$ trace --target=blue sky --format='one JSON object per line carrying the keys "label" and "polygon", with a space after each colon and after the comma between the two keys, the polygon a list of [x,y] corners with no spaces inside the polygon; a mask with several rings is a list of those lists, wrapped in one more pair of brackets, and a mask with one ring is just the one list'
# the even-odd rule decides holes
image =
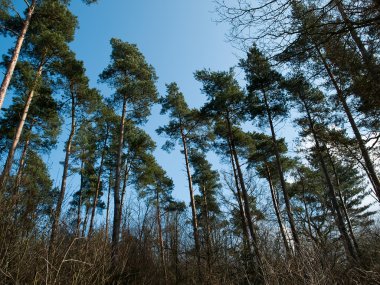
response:
{"label": "blue sky", "polygon": [[[180,0],[134,0],[130,1],[120,0],[100,0],[98,4],[90,6],[86,6],[76,1],[72,6],[73,13],[78,16],[80,27],[77,32],[75,41],[71,45],[78,58],[84,61],[92,86],[100,89],[106,97],[113,92],[97,82],[98,76],[108,63],[111,51],[109,40],[114,37],[136,44],[146,58],[147,62],[153,65],[159,78],[157,84],[160,95],[165,95],[165,83],[177,82],[191,107],[199,107],[204,103],[205,97],[200,91],[201,85],[192,77],[195,70],[206,68],[214,70],[226,70],[237,64],[239,51],[235,49],[224,39],[229,27],[224,24],[217,24],[214,20],[218,17],[213,11],[215,7],[212,0],[194,0],[190,1]],[[160,107],[156,105],[152,111],[152,115],[144,128],[153,138],[157,143],[157,150],[155,154],[159,163],[163,166],[175,183],[175,189],[173,194],[176,198],[187,201],[189,200],[183,156],[176,150],[169,154],[160,149],[165,139],[156,135],[155,130],[158,126],[167,123],[167,117],[159,115]],[[213,155],[212,161],[217,165],[218,159]],[[60,146],[56,151],[61,151]]]}

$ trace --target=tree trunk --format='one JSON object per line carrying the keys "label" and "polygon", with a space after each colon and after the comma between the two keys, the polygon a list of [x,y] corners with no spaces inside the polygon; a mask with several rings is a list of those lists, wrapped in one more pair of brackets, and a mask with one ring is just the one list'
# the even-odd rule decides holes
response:
{"label": "tree trunk", "polygon": [[355,262],[357,262],[358,258],[353,247],[345,225],[343,217],[340,210],[339,204],[336,197],[335,190],[330,177],[322,154],[322,150],[315,130],[314,123],[310,113],[309,108],[306,102],[301,98],[303,104],[306,112],[309,124],[310,130],[312,133],[316,148],[316,150],[320,163],[327,185],[328,189],[327,193],[330,199],[332,204],[335,221],[342,238],[342,239],[348,260]]}
{"label": "tree trunk", "polygon": [[263,94],[265,106],[271,131],[272,141],[274,148],[276,160],[277,169],[279,174],[281,186],[283,191],[283,195],[290,226],[291,228],[293,238],[297,251],[300,249],[300,243],[298,235],[295,224],[293,213],[290,202],[289,194],[287,189],[281,162],[281,159],[274,128],[272,115],[271,110],[268,103],[266,93],[263,89]]}
{"label": "tree trunk", "polygon": [[243,204],[241,191],[238,178],[234,159],[230,140],[228,137],[228,143],[230,155],[230,158],[233,170],[235,185],[237,190],[236,197],[239,207],[239,211],[242,224],[243,238],[249,251],[250,253],[251,251],[251,246],[249,237],[248,232],[247,218],[245,212],[245,210]]}
{"label": "tree trunk", "polygon": [[7,159],[4,167],[0,181],[0,188],[5,189],[6,185],[10,172],[13,161],[14,155],[17,147],[20,140],[23,129],[33,98],[35,94],[35,89],[37,88],[38,82],[42,74],[43,66],[43,61],[41,61],[37,71],[33,86],[28,95],[27,100],[24,107],[23,112],[21,115],[21,119],[17,128],[13,141],[12,145],[8,153]]}
{"label": "tree trunk", "polygon": [[89,212],[90,208],[89,205],[86,205],[86,209],[84,218],[83,223],[81,236],[84,237],[86,236],[86,232],[88,220]]}
{"label": "tree trunk", "polygon": [[112,243],[112,259],[113,265],[116,265],[118,252],[118,247],[120,235],[121,221],[121,215],[120,211],[121,211],[120,191],[121,175],[122,161],[122,157],[124,142],[124,131],[125,125],[126,109],[127,105],[124,97],[123,103],[121,121],[120,119],[119,140],[116,168],[115,176],[114,195],[114,215],[113,220]]}
{"label": "tree trunk", "polygon": [[[360,37],[356,31],[351,21],[345,11],[345,9],[341,0],[334,0],[334,2],[349,32],[359,51],[363,61],[366,66],[366,67],[369,72],[371,77],[377,76],[377,72],[376,72],[374,67],[373,58],[366,48]],[[376,80],[378,79],[374,78],[372,78]]]}
{"label": "tree trunk", "polygon": [[50,239],[49,248],[49,256],[51,255],[53,250],[60,219],[62,208],[63,203],[65,195],[67,179],[68,175],[69,163],[70,155],[71,153],[72,143],[76,130],[76,108],[75,95],[71,89],[71,128],[70,132],[69,137],[66,143],[65,154],[64,167],[62,176],[61,187],[59,195],[55,212],[53,218],[53,222]]}
{"label": "tree trunk", "polygon": [[206,259],[208,271],[207,278],[208,280],[210,277],[212,272],[211,271],[212,250],[211,231],[209,220],[209,213],[207,197],[207,191],[205,187],[203,185],[203,194],[202,192],[204,207],[204,213],[203,213],[205,220],[205,226],[206,254]]}
{"label": "tree trunk", "polygon": [[185,158],[186,169],[187,173],[188,182],[190,197],[190,201],[192,213],[193,237],[194,236],[195,247],[197,258],[197,262],[199,277],[201,277],[200,253],[200,247],[198,229],[198,223],[196,213],[194,194],[191,172],[190,171],[190,167],[188,155],[187,141],[182,128],[181,128],[180,132],[183,145],[183,149]]}
{"label": "tree trunk", "polygon": [[374,166],[364,142],[358,127],[347,103],[346,99],[335,78],[325,58],[318,47],[319,46],[315,46],[317,52],[334,87],[335,88],[340,102],[348,119],[358,144],[365,163],[366,168],[368,172],[370,180],[373,184],[374,190],[380,204],[380,181],[376,173]]}
{"label": "tree trunk", "polygon": [[112,184],[111,186],[112,174],[111,176],[112,171],[110,170],[109,176],[108,191],[107,200],[106,217],[105,234],[105,241],[108,241],[109,231],[109,219],[110,201],[111,192]]}
{"label": "tree trunk", "polygon": [[[83,170],[84,164],[83,159],[82,159],[80,171],[80,185],[78,201],[77,213],[77,217],[76,234],[78,238],[80,237],[80,233],[81,217],[82,199],[83,180]],[[82,154],[83,156],[83,151]]]}
{"label": "tree trunk", "polygon": [[109,125],[107,125],[106,133],[104,141],[103,146],[99,168],[97,179],[96,189],[95,191],[91,214],[89,230],[88,234],[89,238],[91,238],[93,230],[97,204],[98,203],[98,199],[101,183],[101,176],[102,176],[104,160],[106,152],[106,147],[108,139],[109,131]]}
{"label": "tree trunk", "polygon": [[0,92],[0,110],[1,110],[12,76],[17,63],[18,59],[25,37],[26,34],[28,30],[31,19],[35,9],[37,0],[33,0],[29,6],[27,10],[27,12],[25,20],[23,21],[23,25],[19,35],[17,39],[15,47],[12,54],[11,60],[1,85]]}
{"label": "tree trunk", "polygon": [[157,221],[159,246],[160,250],[161,266],[164,272],[165,281],[165,285],[168,284],[168,279],[166,266],[165,257],[164,247],[162,231],[161,219],[160,208],[159,193],[157,189],[156,190],[156,217]]}
{"label": "tree trunk", "polygon": [[232,129],[229,117],[229,114],[227,114],[226,119],[227,123],[227,127],[229,138],[230,139],[232,152],[236,165],[237,172],[240,183],[241,190],[242,190],[244,205],[245,213],[247,217],[248,226],[252,241],[252,243],[255,253],[257,261],[259,266],[259,270],[262,276],[261,276],[265,281],[265,277],[263,265],[263,259],[259,247],[259,241],[258,236],[254,227],[251,213],[249,200],[248,193],[245,186],[244,179],[242,171],[240,167],[238,156],[237,154],[233,136]]}
{"label": "tree trunk", "polygon": [[356,251],[358,255],[360,255],[360,251],[353,229],[350,217],[349,216],[345,201],[344,201],[341,190],[340,180],[332,157],[328,149],[326,150],[331,165],[335,179],[336,188],[338,193],[339,200],[346,220],[348,229],[354,246]]}
{"label": "tree trunk", "polygon": [[271,193],[273,204],[275,211],[275,212],[279,226],[281,235],[283,239],[284,244],[286,251],[287,254],[291,254],[291,249],[289,246],[286,234],[284,230],[284,226],[282,220],[281,215],[278,204],[277,198],[275,192],[275,190],[273,186],[272,181],[270,170],[267,164],[265,165],[268,179],[268,181]]}
{"label": "tree trunk", "polygon": [[[14,188],[14,195],[16,195],[16,201],[18,200],[17,196],[19,191],[19,186],[20,188],[22,176],[25,163],[26,156],[28,148],[29,148],[30,140],[30,134],[28,134],[27,138],[24,144],[24,145],[20,159],[19,166],[16,177],[16,180]],[[31,128],[31,126],[29,129],[30,132]]]}
{"label": "tree trunk", "polygon": [[[120,221],[122,221],[122,214],[124,205],[124,201],[126,190],[128,180],[128,176],[129,172],[128,165],[124,166],[126,167],[123,179],[123,184],[121,196],[120,205]],[[124,227],[123,228],[124,230]]]}

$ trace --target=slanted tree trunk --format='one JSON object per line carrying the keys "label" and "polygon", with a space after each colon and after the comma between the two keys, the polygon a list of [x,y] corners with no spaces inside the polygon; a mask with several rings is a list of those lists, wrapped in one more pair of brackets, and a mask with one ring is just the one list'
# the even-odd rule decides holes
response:
{"label": "slanted tree trunk", "polygon": [[23,22],[22,28],[18,36],[15,47],[14,47],[11,59],[5,75],[1,85],[0,92],[0,110],[1,110],[11,79],[13,75],[14,70],[16,66],[21,49],[33,15],[36,6],[37,0],[32,0],[32,1],[28,7],[26,17],[24,21]]}
{"label": "slanted tree trunk", "polygon": [[181,127],[180,132],[182,141],[186,167],[188,182],[190,197],[190,201],[192,213],[193,237],[194,236],[195,247],[197,258],[197,262],[199,277],[199,279],[201,275],[200,254],[200,246],[198,230],[198,223],[196,213],[194,194],[192,179],[190,168],[189,159],[188,154],[187,139],[182,128]]}
{"label": "slanted tree trunk", "polygon": [[276,159],[276,163],[279,176],[282,190],[283,190],[283,195],[290,226],[292,232],[292,236],[297,250],[301,249],[300,248],[300,243],[294,220],[293,212],[291,208],[290,199],[289,194],[287,189],[282,166],[280,153],[278,147],[275,130],[273,123],[273,119],[267,96],[265,90],[262,90],[263,94],[266,112],[267,114],[271,132],[273,146],[274,146],[275,155]]}
{"label": "slanted tree trunk", "polygon": [[13,161],[14,155],[17,147],[20,140],[24,125],[33,99],[35,94],[35,89],[36,89],[42,73],[44,63],[42,60],[37,70],[35,79],[32,87],[29,93],[22,112],[20,121],[17,128],[13,141],[12,145],[8,153],[7,159],[1,176],[0,183],[0,188],[5,189],[6,185],[10,172]]}
{"label": "slanted tree trunk", "polygon": [[92,208],[90,222],[89,230],[88,234],[89,238],[91,238],[93,230],[96,211],[101,183],[101,176],[102,176],[104,160],[106,152],[106,147],[108,139],[109,133],[109,125],[107,125],[107,127],[104,141],[103,146],[99,168],[98,172],[97,179],[96,187],[93,199],[93,203]]}
{"label": "slanted tree trunk", "polygon": [[345,8],[341,0],[334,0],[334,2],[349,32],[359,51],[363,61],[371,77],[374,77],[373,79],[377,80],[375,77],[378,74],[375,70],[374,65],[373,58],[369,52],[367,50],[363,42],[358,34],[355,29],[352,22],[349,18],[345,11]]}
{"label": "slanted tree trunk", "polygon": [[[21,183],[23,172],[24,167],[25,165],[25,161],[27,153],[30,143],[31,134],[29,133],[28,133],[22,152],[19,163],[18,171],[17,171],[15,184],[14,187],[14,195],[16,196],[15,203],[16,205],[18,200],[18,198],[17,197]],[[28,131],[30,132],[33,126],[31,126],[33,125],[29,126]]]}
{"label": "slanted tree trunk", "polygon": [[335,179],[336,188],[338,193],[339,200],[346,220],[348,229],[354,246],[356,251],[358,255],[360,255],[360,251],[353,229],[350,217],[348,213],[347,207],[342,195],[341,188],[340,180],[332,157],[328,149],[326,148],[328,150],[326,150],[333,172]]}
{"label": "slanted tree trunk", "polygon": [[117,158],[115,177],[114,194],[114,216],[113,220],[112,243],[112,259],[113,265],[116,265],[118,252],[118,247],[120,235],[121,223],[121,212],[120,189],[121,179],[122,161],[122,157],[124,142],[124,138],[126,110],[127,105],[124,97],[123,103],[121,119],[120,118],[119,140]]}
{"label": "slanted tree trunk", "polygon": [[157,226],[159,245],[160,251],[161,267],[164,273],[165,283],[165,285],[168,284],[168,280],[166,264],[165,259],[164,245],[163,238],[161,221],[160,204],[159,197],[159,193],[157,189],[156,190],[156,212]]}
{"label": "slanted tree trunk", "polygon": [[358,143],[359,148],[363,157],[366,169],[368,174],[369,174],[369,178],[374,188],[375,193],[380,204],[380,181],[378,177],[366,146],[359,129],[352,114],[342,90],[340,88],[328,64],[326,59],[323,55],[318,46],[315,45],[315,48],[334,87],[337,93],[338,99],[341,104],[350,124],[356,139]]}
{"label": "slanted tree trunk", "polygon": [[54,213],[51,233],[49,247],[49,256],[51,255],[53,250],[60,219],[62,208],[63,203],[65,195],[67,181],[69,165],[69,161],[71,153],[72,143],[76,130],[76,104],[75,95],[73,90],[71,90],[71,126],[70,133],[68,139],[66,143],[65,154],[64,167],[62,176],[61,187],[57,202],[56,209]]}
{"label": "slanted tree trunk", "polygon": [[303,105],[305,109],[309,125],[310,130],[312,134],[316,148],[316,151],[319,159],[323,174],[325,178],[327,185],[328,191],[328,195],[332,204],[332,208],[337,227],[341,235],[342,240],[345,250],[347,258],[354,263],[358,261],[358,257],[353,247],[342,216],[339,205],[336,195],[334,187],[328,172],[326,164],[323,156],[322,151],[316,131],[314,126],[314,122],[312,118],[310,113],[308,104],[301,98]]}
{"label": "slanted tree trunk", "polygon": [[281,236],[282,236],[285,248],[287,254],[291,254],[291,248],[290,248],[286,234],[284,230],[284,226],[282,221],[281,214],[279,208],[278,201],[276,195],[275,190],[273,186],[270,170],[267,164],[265,165],[268,179],[268,181],[271,193],[272,200],[280,230]]}

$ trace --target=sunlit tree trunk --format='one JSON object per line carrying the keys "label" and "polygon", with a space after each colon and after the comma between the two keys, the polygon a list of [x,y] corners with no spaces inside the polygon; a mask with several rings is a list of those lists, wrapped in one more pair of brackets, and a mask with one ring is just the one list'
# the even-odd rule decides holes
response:
{"label": "sunlit tree trunk", "polygon": [[32,89],[30,90],[26,101],[24,107],[13,141],[12,145],[8,153],[7,159],[1,176],[0,183],[0,188],[5,189],[12,165],[15,152],[17,147],[20,140],[24,125],[29,112],[30,107],[35,94],[35,90],[41,77],[43,68],[43,62],[42,60],[37,70],[36,75]]}
{"label": "sunlit tree trunk", "polygon": [[201,273],[200,256],[200,245],[199,241],[198,224],[196,213],[194,194],[192,179],[190,168],[188,153],[187,141],[186,137],[182,128],[181,127],[180,133],[181,131],[181,137],[183,146],[183,150],[185,158],[186,170],[187,174],[189,191],[190,197],[190,201],[192,213],[193,237],[194,236],[195,247],[197,258],[198,273],[200,274]]}
{"label": "sunlit tree trunk", "polygon": [[114,265],[117,259],[119,238],[120,238],[121,220],[121,212],[120,189],[121,179],[122,161],[122,157],[124,141],[124,136],[125,122],[127,103],[125,97],[123,101],[122,113],[120,122],[119,137],[117,159],[115,176],[114,195],[114,215],[113,220],[112,243],[112,258]]}
{"label": "sunlit tree trunk", "polygon": [[91,238],[93,230],[96,211],[101,183],[101,176],[102,176],[104,160],[106,152],[106,147],[108,139],[109,133],[109,125],[107,125],[106,135],[104,140],[100,163],[98,172],[97,179],[96,187],[94,195],[92,208],[88,236]]}
{"label": "sunlit tree trunk", "polygon": [[37,0],[32,0],[32,1],[28,6],[26,17],[24,21],[23,22],[22,28],[19,34],[17,39],[16,44],[13,50],[12,57],[1,85],[0,92],[0,110],[1,110],[11,79],[13,75],[14,70],[16,66],[21,49],[33,15],[36,6]]}

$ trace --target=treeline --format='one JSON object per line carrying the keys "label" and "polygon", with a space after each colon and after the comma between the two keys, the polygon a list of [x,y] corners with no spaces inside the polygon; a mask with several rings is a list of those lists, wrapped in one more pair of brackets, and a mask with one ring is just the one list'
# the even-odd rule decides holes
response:
{"label": "treeline", "polygon": [[[69,9],[70,0],[25,0],[24,12],[20,13],[20,4],[10,0],[0,0],[0,31],[2,36],[12,38],[15,44],[3,57],[1,63],[4,74],[0,96],[0,153],[2,166],[0,180],[0,284],[346,284],[376,284],[380,282],[379,229],[375,222],[380,198],[380,182],[378,172],[379,146],[380,74],[379,53],[380,1],[302,1],[292,0],[270,1],[237,1],[236,7],[220,0],[217,5],[221,20],[230,22],[232,40],[247,47],[247,54],[237,65],[245,74],[245,88],[240,86],[232,69],[228,71],[199,70],[194,73],[195,80],[201,83],[206,102],[200,109],[190,108],[176,83],[167,84],[166,93],[159,96],[155,84],[158,76],[135,45],[111,38],[112,51],[109,64],[98,77],[113,93],[107,96],[91,86],[83,64],[69,47],[79,22]],[[188,181],[189,205],[172,197],[174,183],[153,155],[157,143],[142,129],[154,104],[159,104],[168,121],[156,131],[168,140],[162,148],[170,152],[175,148],[181,149],[182,161],[174,161]],[[59,187],[55,187],[49,169],[48,155],[62,139],[64,144]],[[225,169],[217,171],[207,159],[209,153],[216,153]],[[290,131],[297,134],[294,149],[289,149],[284,137]],[[73,175],[78,178],[77,192],[69,196],[69,180]],[[3,107],[5,96],[10,103]],[[97,1],[82,1],[89,5]]]}

